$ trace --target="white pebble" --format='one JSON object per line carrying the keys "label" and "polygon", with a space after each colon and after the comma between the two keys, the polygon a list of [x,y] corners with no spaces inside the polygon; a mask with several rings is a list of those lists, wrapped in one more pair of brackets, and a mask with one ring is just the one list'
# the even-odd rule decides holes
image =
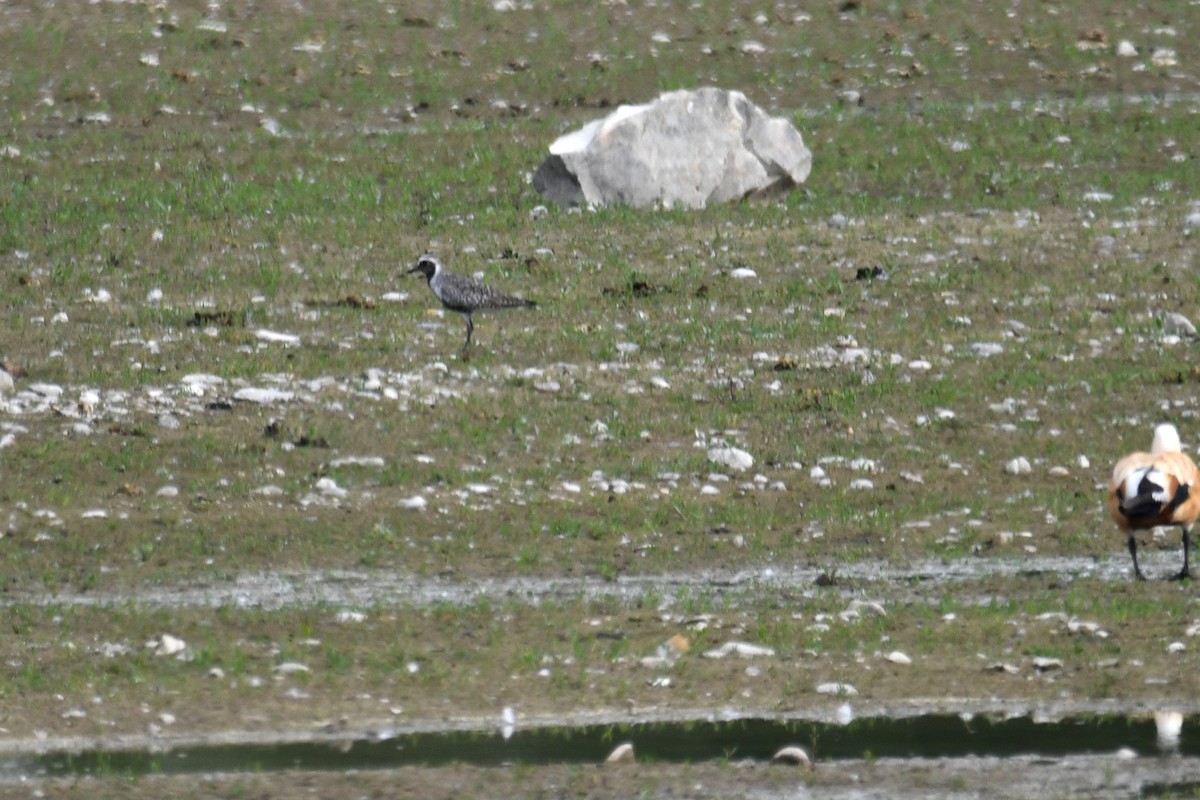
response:
{"label": "white pebble", "polygon": [[750,469],[754,463],[753,457],[746,451],[733,447],[715,447],[707,451],[707,459],[716,464],[738,472],[743,472]]}
{"label": "white pebble", "polygon": [[277,332],[265,329],[260,329],[255,332],[255,337],[262,341],[292,345],[298,344],[302,341],[298,335],[289,334]]}
{"label": "white pebble", "polygon": [[185,641],[172,635],[164,633],[156,639],[147,642],[147,648],[153,650],[155,655],[160,656],[174,655],[183,651],[187,646]]}
{"label": "white pebble", "polygon": [[1163,331],[1167,334],[1192,336],[1196,336],[1196,327],[1187,317],[1180,313],[1176,312],[1168,312],[1163,315]]}
{"label": "white pebble", "polygon": [[290,391],[268,388],[247,387],[237,391],[233,396],[235,400],[250,402],[263,405],[279,402],[288,402],[294,399],[295,393]]}
{"label": "white pebble", "polygon": [[984,357],[989,357],[1003,353],[1004,349],[1002,345],[998,343],[988,342],[975,342],[969,348],[977,355]]}
{"label": "white pebble", "polygon": [[1017,475],[1028,474],[1032,472],[1032,467],[1029,461],[1024,457],[1018,457],[1008,461],[1005,467],[1005,471],[1010,474]]}
{"label": "white pebble", "polygon": [[319,493],[328,497],[340,498],[344,498],[348,496],[349,492],[343,488],[339,487],[333,479],[327,477],[323,477],[316,482],[315,487]]}
{"label": "white pebble", "polygon": [[729,641],[719,647],[702,653],[705,658],[719,659],[733,654],[743,657],[772,657],[776,654],[772,648],[739,641]]}
{"label": "white pebble", "polygon": [[1162,67],[1169,67],[1174,66],[1178,63],[1176,51],[1170,48],[1156,48],[1151,55],[1151,61],[1155,66]]}
{"label": "white pebble", "polygon": [[304,664],[297,662],[284,662],[277,665],[273,668],[273,672],[278,675],[287,675],[307,673],[310,672],[309,668]]}
{"label": "white pebble", "polygon": [[849,684],[837,682],[827,682],[816,685],[815,691],[819,694],[838,696],[854,696],[858,694],[857,688]]}
{"label": "white pebble", "polygon": [[623,743],[615,748],[605,760],[605,764],[614,764],[633,763],[635,759],[633,744],[628,743]]}
{"label": "white pebble", "polygon": [[777,751],[771,759],[773,763],[807,766],[811,765],[811,760],[807,753],[802,747],[796,746],[786,746]]}

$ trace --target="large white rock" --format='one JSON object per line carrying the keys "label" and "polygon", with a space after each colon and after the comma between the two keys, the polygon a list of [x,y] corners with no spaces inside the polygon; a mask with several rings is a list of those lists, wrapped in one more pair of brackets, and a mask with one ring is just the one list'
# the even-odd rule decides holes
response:
{"label": "large white rock", "polygon": [[769,116],[740,92],[709,87],[665,93],[649,104],[620,107],[609,116],[559,138],[550,147],[550,156],[539,166],[532,183],[544,198],[564,205],[617,203],[640,207],[657,205],[701,208],[709,204],[786,192],[807,179],[813,158],[795,127],[786,119]]}

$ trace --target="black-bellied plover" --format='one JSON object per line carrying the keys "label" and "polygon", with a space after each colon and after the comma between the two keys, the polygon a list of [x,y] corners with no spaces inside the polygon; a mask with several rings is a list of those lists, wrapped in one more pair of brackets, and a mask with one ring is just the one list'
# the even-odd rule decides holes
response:
{"label": "black-bellied plover", "polygon": [[418,273],[424,274],[430,288],[445,308],[463,315],[466,321],[467,333],[463,349],[464,354],[470,344],[473,331],[472,314],[477,311],[536,306],[535,302],[504,293],[472,278],[449,272],[435,255],[427,254],[421,256],[416,265],[407,274]]}
{"label": "black-bellied plover", "polygon": [[1174,425],[1164,424],[1156,427],[1150,453],[1136,452],[1124,457],[1116,464],[1108,491],[1109,513],[1127,538],[1127,544],[1133,560],[1135,579],[1145,579],[1138,565],[1135,531],[1177,525],[1181,528],[1184,560],[1182,569],[1173,579],[1190,579],[1189,562],[1190,530],[1200,516],[1200,494],[1193,495],[1193,491],[1200,492],[1200,471],[1192,460],[1182,452],[1178,433]]}

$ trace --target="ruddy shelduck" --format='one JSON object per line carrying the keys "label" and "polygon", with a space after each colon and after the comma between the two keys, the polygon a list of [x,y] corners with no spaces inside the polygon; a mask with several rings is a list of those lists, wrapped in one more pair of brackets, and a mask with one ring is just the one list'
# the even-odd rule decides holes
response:
{"label": "ruddy shelduck", "polygon": [[1108,506],[1111,517],[1127,536],[1128,549],[1132,557],[1136,579],[1145,580],[1138,564],[1135,532],[1161,526],[1178,526],[1182,529],[1183,567],[1171,580],[1190,579],[1189,561],[1190,531],[1200,514],[1200,497],[1192,492],[1200,492],[1200,471],[1192,460],[1182,452],[1179,434],[1173,425],[1163,424],[1156,427],[1150,452],[1135,452],[1119,460],[1115,466],[1108,491]]}

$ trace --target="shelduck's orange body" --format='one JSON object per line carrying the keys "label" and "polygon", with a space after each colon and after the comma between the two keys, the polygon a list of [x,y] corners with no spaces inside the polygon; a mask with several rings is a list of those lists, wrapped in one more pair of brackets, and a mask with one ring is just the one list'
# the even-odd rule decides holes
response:
{"label": "shelduck's orange body", "polygon": [[1135,578],[1144,580],[1137,558],[1136,531],[1162,526],[1179,526],[1182,531],[1184,561],[1182,569],[1173,579],[1190,579],[1189,561],[1190,531],[1200,514],[1200,471],[1192,460],[1182,452],[1178,433],[1174,425],[1164,424],[1156,428],[1150,453],[1136,452],[1122,458],[1115,466],[1108,492],[1108,506],[1111,517],[1126,535],[1128,548],[1133,559]]}

